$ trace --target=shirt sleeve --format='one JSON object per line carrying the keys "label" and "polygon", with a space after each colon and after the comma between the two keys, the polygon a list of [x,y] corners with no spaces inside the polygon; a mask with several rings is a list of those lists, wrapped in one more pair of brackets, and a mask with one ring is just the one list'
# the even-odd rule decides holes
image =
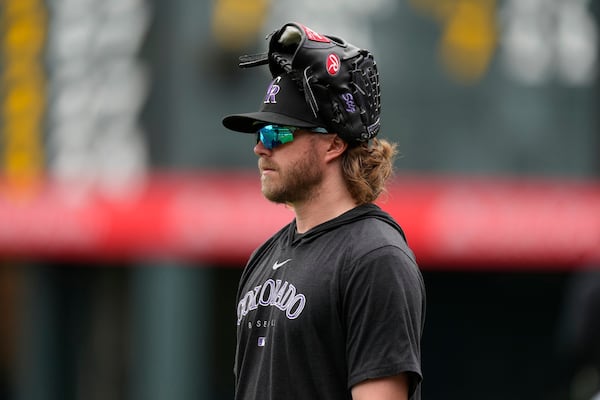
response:
{"label": "shirt sleeve", "polygon": [[394,246],[387,246],[371,252],[352,263],[346,270],[345,284],[342,289],[343,307],[342,311],[346,329],[346,350],[348,361],[348,384],[349,388],[364,380],[395,375],[404,372],[408,373],[411,380],[411,394],[415,391],[422,378],[420,346],[425,310],[425,291],[422,277],[416,263],[399,248]]}

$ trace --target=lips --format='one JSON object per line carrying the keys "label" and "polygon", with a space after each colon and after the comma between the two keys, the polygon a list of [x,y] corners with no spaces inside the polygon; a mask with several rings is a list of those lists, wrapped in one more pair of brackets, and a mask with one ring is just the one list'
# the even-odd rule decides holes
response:
{"label": "lips", "polygon": [[267,162],[262,159],[260,159],[258,165],[259,169],[261,173],[270,171],[274,171],[276,170],[275,166]]}

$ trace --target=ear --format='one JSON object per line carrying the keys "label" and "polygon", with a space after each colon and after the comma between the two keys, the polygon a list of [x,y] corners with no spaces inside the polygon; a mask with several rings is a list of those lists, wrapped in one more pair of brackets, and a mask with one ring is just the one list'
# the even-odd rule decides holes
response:
{"label": "ear", "polygon": [[328,142],[328,146],[326,151],[325,158],[326,162],[329,162],[338,158],[345,152],[348,147],[348,143],[342,139],[337,135],[332,135],[332,138]]}

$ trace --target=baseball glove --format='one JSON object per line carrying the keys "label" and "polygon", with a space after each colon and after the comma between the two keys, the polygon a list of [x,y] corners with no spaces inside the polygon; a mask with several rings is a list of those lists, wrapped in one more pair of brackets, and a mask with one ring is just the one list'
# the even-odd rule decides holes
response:
{"label": "baseball glove", "polygon": [[380,113],[381,109],[379,75],[373,55],[367,50],[361,49],[337,37],[320,34],[299,23],[290,22],[267,37],[269,48],[267,53],[241,56],[239,65],[244,68],[267,64],[273,77],[288,73],[293,76],[315,116],[326,122],[328,131],[336,133],[352,145],[365,142],[376,136],[380,127]]}

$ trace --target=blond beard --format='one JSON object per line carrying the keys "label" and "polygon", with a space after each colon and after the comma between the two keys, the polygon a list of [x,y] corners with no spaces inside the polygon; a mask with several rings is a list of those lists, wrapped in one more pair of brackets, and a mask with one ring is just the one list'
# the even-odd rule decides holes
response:
{"label": "blond beard", "polygon": [[307,156],[290,165],[284,170],[279,169],[279,178],[278,182],[269,182],[268,179],[262,182],[262,194],[269,200],[276,203],[284,203],[289,204],[309,200],[316,194],[323,179],[323,173],[319,166],[315,152],[309,151]]}

